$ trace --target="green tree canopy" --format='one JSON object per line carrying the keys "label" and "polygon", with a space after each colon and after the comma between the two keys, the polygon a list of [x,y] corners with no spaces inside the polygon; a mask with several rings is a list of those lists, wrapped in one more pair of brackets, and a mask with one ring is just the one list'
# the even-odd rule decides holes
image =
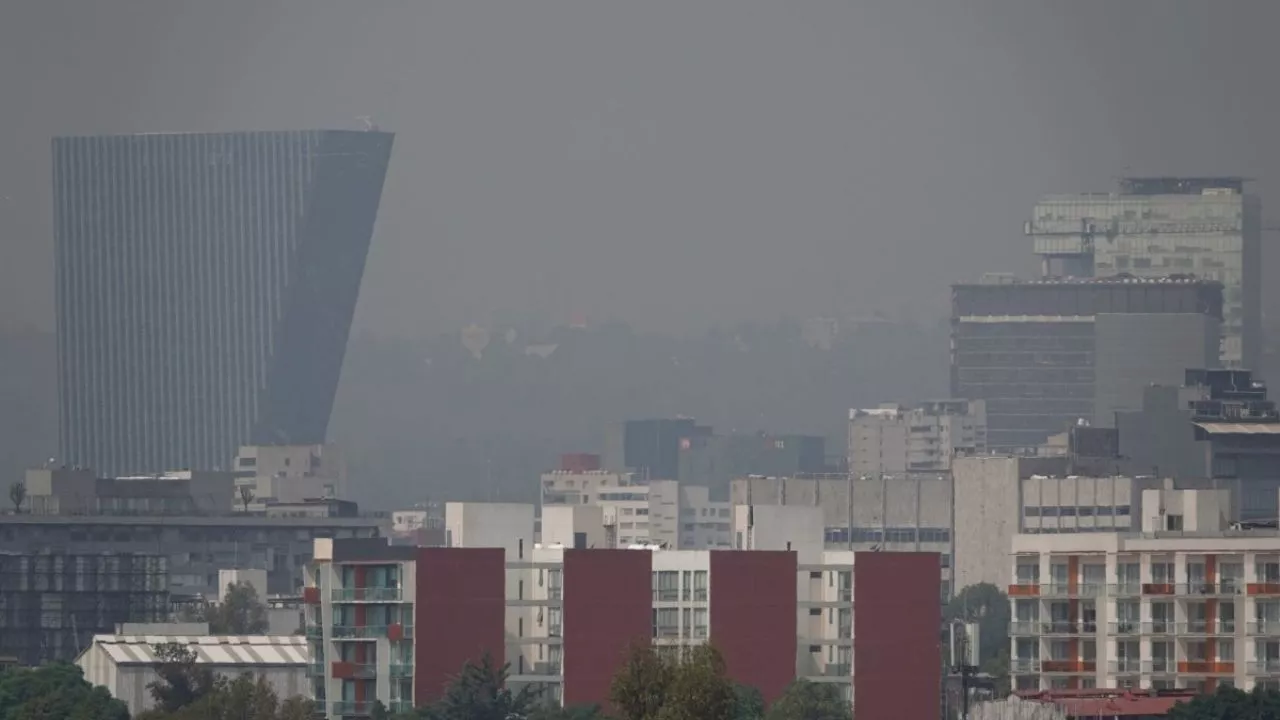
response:
{"label": "green tree canopy", "polygon": [[793,682],[769,708],[764,716],[765,720],[852,720],[852,712],[850,703],[843,699],[838,688],[832,685],[815,683],[801,679]]}
{"label": "green tree canopy", "polygon": [[85,681],[79,667],[69,664],[52,664],[37,669],[11,668],[0,673],[0,720],[129,720],[128,708],[124,703],[111,697],[105,688],[94,686]]}
{"label": "green tree canopy", "polygon": [[674,672],[667,688],[665,701],[658,714],[659,720],[734,720],[738,700],[733,683],[727,678],[725,663],[721,654],[713,645],[703,644],[692,648],[685,652]]}
{"label": "green tree canopy", "polygon": [[610,699],[614,713],[621,720],[656,720],[663,705],[674,674],[674,667],[648,642],[636,644],[629,648],[623,665],[613,678],[610,689]]}
{"label": "green tree canopy", "polygon": [[1007,660],[1010,640],[1009,627],[1011,615],[1009,597],[998,587],[989,583],[980,583],[963,588],[944,609],[944,618],[948,621],[976,622],[979,629],[979,662],[983,671],[997,674],[1002,666],[1007,674]]}
{"label": "green tree canopy", "polygon": [[765,713],[765,704],[762,694],[757,688],[742,684],[735,684],[734,689],[736,702],[734,716],[735,720],[762,720]]}
{"label": "green tree canopy", "polygon": [[511,717],[526,718],[538,706],[539,692],[535,689],[527,686],[514,693],[505,686],[510,666],[498,666],[490,655],[486,654],[480,662],[465,665],[457,678],[451,682],[440,700],[419,710],[419,717],[431,720],[506,720]]}
{"label": "green tree canopy", "polygon": [[218,683],[212,671],[198,665],[196,653],[182,643],[166,643],[154,646],[154,651],[160,662],[155,669],[159,679],[147,685],[157,710],[162,713],[174,713],[198,702],[218,689]]}
{"label": "green tree canopy", "polygon": [[1174,706],[1166,717],[1170,720],[1280,720],[1280,691],[1257,689],[1247,693],[1236,688],[1220,686],[1215,693],[1198,696],[1187,703]]}
{"label": "green tree canopy", "polygon": [[253,635],[266,633],[269,627],[267,609],[254,587],[247,583],[230,583],[223,602],[208,604],[185,614],[184,619],[196,622],[208,622],[211,635]]}

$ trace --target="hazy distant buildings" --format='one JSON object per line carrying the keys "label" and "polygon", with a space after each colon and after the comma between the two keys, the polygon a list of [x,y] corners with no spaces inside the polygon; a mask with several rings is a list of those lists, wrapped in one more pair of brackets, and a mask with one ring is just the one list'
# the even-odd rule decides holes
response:
{"label": "hazy distant buildings", "polygon": [[113,475],[158,472],[171,468],[226,469],[242,444],[323,444],[394,136],[383,132],[288,131],[204,134],[194,133],[56,138],[53,155],[58,350],[60,461]]}
{"label": "hazy distant buildings", "polygon": [[848,430],[849,472],[856,477],[877,477],[883,474],[904,474],[910,472],[937,472],[950,470],[952,458],[958,454],[975,454],[985,452],[987,445],[987,420],[984,401],[944,400],[925,402],[910,408],[895,404],[887,404],[871,409],[850,409]]}
{"label": "hazy distant buildings", "polygon": [[1034,238],[1035,252],[1041,256],[1045,276],[1116,276],[1161,277],[1182,273],[1217,281],[1224,286],[1224,307],[1220,358],[1223,364],[1256,369],[1260,350],[1261,306],[1261,214],[1259,197],[1245,192],[1245,179],[1236,177],[1160,177],[1121,179],[1118,193],[1093,193],[1045,196],[1036,206],[1025,232]]}
{"label": "hazy distant buildings", "polygon": [[951,381],[952,396],[985,401],[989,450],[1032,454],[1047,438],[1083,421],[1110,426],[1116,411],[1141,405],[1142,388],[1153,383],[1178,384],[1186,368],[1214,365],[1222,310],[1222,286],[1218,282],[1190,279],[1099,278],[953,285]]}
{"label": "hazy distant buildings", "polygon": [[631,471],[636,473],[643,479],[679,480],[679,452],[683,441],[699,436],[711,435],[711,427],[698,426],[692,418],[667,419],[631,420],[616,424],[607,429],[603,466],[605,470],[617,472]]}
{"label": "hazy distant buildings", "polygon": [[347,499],[347,470],[343,456],[335,444],[321,445],[286,445],[244,446],[240,448],[235,461],[235,481],[238,501],[243,498],[238,489],[247,486],[251,493],[249,509],[253,509],[274,503],[296,503],[323,498]]}
{"label": "hazy distant buildings", "polygon": [[757,434],[701,435],[683,439],[680,445],[678,476],[683,486],[694,485],[707,487],[716,500],[727,499],[730,483],[733,478],[749,475],[790,476],[826,472],[825,438],[820,436]]}

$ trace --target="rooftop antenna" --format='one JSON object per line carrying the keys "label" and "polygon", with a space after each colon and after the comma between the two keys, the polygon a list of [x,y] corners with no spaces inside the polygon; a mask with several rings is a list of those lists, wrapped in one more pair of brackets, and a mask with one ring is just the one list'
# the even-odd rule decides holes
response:
{"label": "rooftop antenna", "polygon": [[358,116],[357,119],[361,121],[363,130],[367,132],[378,130],[378,126],[371,121],[371,116],[366,115],[364,116]]}

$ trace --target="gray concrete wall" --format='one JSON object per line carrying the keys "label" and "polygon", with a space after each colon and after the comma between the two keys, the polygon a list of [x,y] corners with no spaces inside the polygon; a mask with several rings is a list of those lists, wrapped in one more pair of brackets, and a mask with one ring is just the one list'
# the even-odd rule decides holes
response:
{"label": "gray concrete wall", "polygon": [[1220,321],[1207,315],[1190,313],[1100,314],[1095,319],[1095,412],[1092,421],[1097,426],[1114,427],[1116,410],[1141,410],[1144,388],[1150,385],[1181,385],[1187,368],[1216,367],[1219,353]]}

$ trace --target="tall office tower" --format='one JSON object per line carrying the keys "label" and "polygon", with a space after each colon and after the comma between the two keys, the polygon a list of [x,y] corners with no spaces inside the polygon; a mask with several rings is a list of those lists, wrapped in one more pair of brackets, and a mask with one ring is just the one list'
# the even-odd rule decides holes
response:
{"label": "tall office tower", "polygon": [[392,133],[344,131],[283,131],[203,134],[189,133],[55,138],[53,142],[58,351],[60,462],[97,469],[103,475],[146,473],[182,468],[228,468],[241,445],[323,444],[393,141]]}
{"label": "tall office tower", "polygon": [[1036,206],[1031,220],[1026,223],[1026,233],[1034,238],[1035,252],[1041,256],[1044,276],[1113,276],[1160,277],[1183,274],[1220,282],[1224,287],[1224,317],[1219,360],[1226,366],[1256,368],[1261,348],[1261,214],[1259,197],[1247,193],[1243,177],[1155,177],[1121,179],[1118,192],[1045,196]]}
{"label": "tall office tower", "polygon": [[1035,454],[1046,439],[1082,422],[1113,428],[1117,411],[1141,408],[1144,388],[1151,384],[1179,384],[1187,368],[1216,360],[1222,313],[1222,286],[1214,281],[1183,279],[1098,278],[953,286],[951,384],[952,397],[986,401],[986,448],[1000,454]]}

